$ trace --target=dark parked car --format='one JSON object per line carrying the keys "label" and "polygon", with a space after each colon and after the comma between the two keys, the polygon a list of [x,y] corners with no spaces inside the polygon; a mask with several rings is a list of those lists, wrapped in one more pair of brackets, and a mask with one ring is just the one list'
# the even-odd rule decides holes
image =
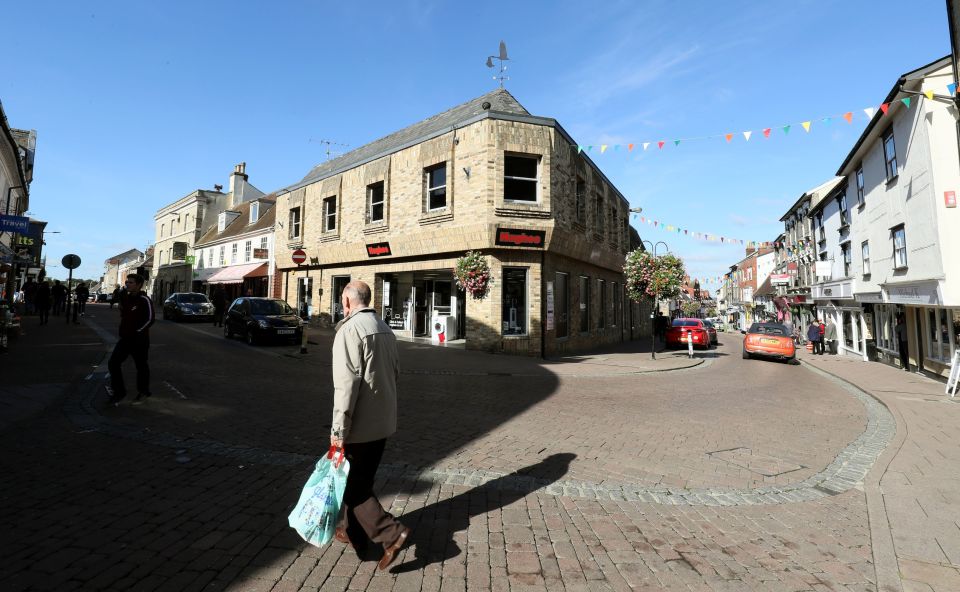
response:
{"label": "dark parked car", "polygon": [[214,307],[206,295],[199,293],[174,293],[164,301],[162,309],[163,318],[173,320],[195,320],[212,321],[214,316]]}
{"label": "dark parked car", "polygon": [[703,323],[706,328],[710,338],[710,343],[713,345],[718,345],[718,333],[714,323],[708,320],[704,320]]}
{"label": "dark parked car", "polygon": [[242,297],[233,301],[224,318],[224,336],[231,339],[235,333],[243,336],[249,345],[253,345],[267,340],[284,339],[299,342],[302,336],[303,322],[293,309],[285,301],[273,298],[255,297]]}

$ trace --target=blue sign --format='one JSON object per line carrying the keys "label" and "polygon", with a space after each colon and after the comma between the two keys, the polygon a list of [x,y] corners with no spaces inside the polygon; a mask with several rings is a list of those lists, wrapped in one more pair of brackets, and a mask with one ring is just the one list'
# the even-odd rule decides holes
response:
{"label": "blue sign", "polygon": [[5,231],[21,233],[27,233],[30,229],[30,221],[29,217],[5,215],[0,215],[0,231]]}

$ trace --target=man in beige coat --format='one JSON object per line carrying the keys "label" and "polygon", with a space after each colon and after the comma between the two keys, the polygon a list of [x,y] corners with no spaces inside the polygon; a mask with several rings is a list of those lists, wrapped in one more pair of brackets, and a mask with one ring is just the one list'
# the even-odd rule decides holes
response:
{"label": "man in beige coat", "polygon": [[387,440],[397,430],[397,381],[399,373],[398,353],[395,335],[369,305],[371,294],[369,286],[361,281],[352,281],[344,288],[341,298],[345,318],[338,323],[332,351],[332,363],[334,386],[333,422],[330,440],[332,445],[342,447],[350,465],[343,501],[344,514],[336,530],[336,538],[342,542],[351,543],[346,531],[356,532],[358,526],[371,541],[384,545],[384,554],[378,564],[380,570],[386,569],[406,542],[411,531],[383,508],[373,491],[375,477]]}

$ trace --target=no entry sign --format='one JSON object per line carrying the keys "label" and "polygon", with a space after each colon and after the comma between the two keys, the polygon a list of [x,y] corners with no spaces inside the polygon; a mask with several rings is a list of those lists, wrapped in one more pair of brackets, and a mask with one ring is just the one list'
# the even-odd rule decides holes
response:
{"label": "no entry sign", "polygon": [[292,261],[297,264],[301,264],[306,261],[306,253],[301,249],[297,249],[292,252]]}

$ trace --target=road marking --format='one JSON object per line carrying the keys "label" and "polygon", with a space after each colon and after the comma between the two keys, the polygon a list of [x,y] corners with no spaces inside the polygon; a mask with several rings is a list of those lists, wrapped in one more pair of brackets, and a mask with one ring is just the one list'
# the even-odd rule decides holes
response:
{"label": "road marking", "polygon": [[170,389],[179,395],[181,399],[185,400],[189,399],[185,395],[173,386],[170,382],[164,380],[163,384],[164,384]]}

